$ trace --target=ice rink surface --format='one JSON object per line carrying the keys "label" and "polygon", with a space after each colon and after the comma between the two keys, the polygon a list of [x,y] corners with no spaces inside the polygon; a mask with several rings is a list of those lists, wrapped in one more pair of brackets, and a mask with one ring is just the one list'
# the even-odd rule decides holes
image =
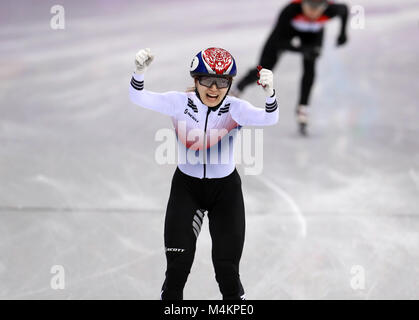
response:
{"label": "ice rink surface", "polygon": [[[235,56],[241,77],[253,66],[280,10],[288,2],[275,0],[197,1],[60,1],[65,9],[65,30],[52,30],[50,25],[52,1],[17,1],[5,0],[0,6],[0,299],[158,299],[164,275],[163,221],[174,165],[158,165],[153,154],[159,144],[154,137],[158,129],[172,127],[169,118],[131,104],[127,95],[136,50],[151,47],[156,57],[146,76],[146,88],[157,92],[182,91],[192,84],[188,71],[191,59],[199,50],[211,46],[225,47]],[[317,78],[312,97],[310,137],[297,136],[294,113],[301,70],[301,56],[289,53],[284,56],[274,70],[280,105],[280,120],[277,126],[264,129],[263,173],[257,176],[245,175],[240,165],[246,208],[246,240],[240,271],[248,299],[419,299],[419,86],[418,82],[419,62],[419,5],[417,1],[361,0],[353,3],[364,7],[366,16],[365,29],[353,29],[348,21],[349,44],[342,48],[334,47],[340,22],[335,20],[327,25],[324,50],[317,66]],[[210,256],[211,244],[206,222],[198,241],[195,263],[185,289],[185,299],[220,299]],[[65,290],[53,290],[51,267],[61,265],[65,271]],[[263,107],[264,95],[258,86],[248,87],[243,98]]]}

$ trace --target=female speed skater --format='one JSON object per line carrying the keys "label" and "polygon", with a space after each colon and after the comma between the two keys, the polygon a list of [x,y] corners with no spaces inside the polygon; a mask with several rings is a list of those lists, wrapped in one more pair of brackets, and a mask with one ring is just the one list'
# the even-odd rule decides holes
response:
{"label": "female speed skater", "polygon": [[[326,0],[294,0],[283,9],[280,14],[277,22],[267,41],[264,46],[260,59],[259,64],[272,71],[280,55],[285,51],[289,51],[301,53],[303,57],[303,74],[301,79],[299,101],[296,108],[296,119],[301,135],[307,135],[306,129],[308,122],[308,110],[310,94],[315,77],[315,63],[320,54],[323,40],[324,26],[331,18],[338,16],[341,18],[341,24],[340,33],[337,40],[337,45],[340,46],[347,42],[346,27],[347,23],[348,9],[346,5],[342,4],[336,4]],[[252,68],[244,78],[240,80],[235,91],[238,96],[248,85],[253,83],[257,77],[257,72]],[[299,38],[300,45],[295,46],[292,41],[295,38]]]}
{"label": "female speed skater", "polygon": [[171,117],[176,132],[178,148],[178,165],[173,176],[165,218],[164,239],[167,267],[161,293],[161,300],[183,300],[183,290],[193,262],[197,240],[205,214],[207,213],[212,241],[212,259],[216,277],[223,299],[244,299],[244,293],[239,274],[239,267],[245,236],[245,212],[240,177],[235,167],[233,145],[238,130],[247,125],[262,126],[275,125],[278,120],[278,107],[273,82],[273,72],[261,68],[258,82],[266,92],[265,108],[258,108],[243,100],[228,95],[233,79],[237,72],[235,60],[229,52],[220,48],[209,48],[199,52],[192,60],[190,71],[195,87],[193,91],[159,93],[151,92],[144,89],[144,74],[154,57],[149,49],[143,49],[138,52],[135,59],[136,69],[131,79],[130,98],[132,102],[142,107],[156,111]]}

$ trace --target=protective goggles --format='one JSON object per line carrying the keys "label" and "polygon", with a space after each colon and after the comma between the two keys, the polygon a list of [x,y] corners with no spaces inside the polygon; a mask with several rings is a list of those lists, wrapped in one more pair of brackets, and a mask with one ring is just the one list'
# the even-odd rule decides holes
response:
{"label": "protective goggles", "polygon": [[231,82],[231,78],[223,77],[218,77],[204,76],[200,76],[202,77],[198,77],[198,81],[201,85],[210,88],[215,82],[216,87],[219,89],[227,88],[230,86]]}

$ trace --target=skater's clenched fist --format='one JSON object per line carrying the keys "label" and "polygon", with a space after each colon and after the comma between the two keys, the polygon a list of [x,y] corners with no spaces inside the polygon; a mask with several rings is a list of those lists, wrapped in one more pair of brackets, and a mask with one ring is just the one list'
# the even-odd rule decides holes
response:
{"label": "skater's clenched fist", "polygon": [[337,46],[341,46],[345,44],[347,41],[347,37],[345,33],[343,33],[339,35],[339,38],[338,36],[336,43],[337,41]]}
{"label": "skater's clenched fist", "polygon": [[154,56],[151,52],[150,48],[145,48],[147,49],[142,49],[137,52],[135,59],[136,70],[135,71],[136,74],[143,74],[148,66],[150,65],[154,58]]}
{"label": "skater's clenched fist", "polygon": [[265,69],[260,66],[258,67],[259,73],[258,72],[259,79],[257,83],[262,86],[266,93],[268,97],[272,97],[274,94],[273,82],[274,82],[273,76],[273,72],[271,70]]}

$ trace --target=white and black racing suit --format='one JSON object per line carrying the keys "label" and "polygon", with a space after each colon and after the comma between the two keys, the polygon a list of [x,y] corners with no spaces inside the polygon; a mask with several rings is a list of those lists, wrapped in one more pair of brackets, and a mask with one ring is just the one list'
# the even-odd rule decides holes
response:
{"label": "white and black racing suit", "polygon": [[164,234],[167,263],[166,275],[161,294],[161,299],[182,299],[184,287],[194,259],[196,240],[201,228],[205,212],[208,212],[209,226],[212,239],[212,257],[217,281],[224,299],[240,299],[244,297],[244,292],[239,275],[239,263],[243,249],[245,229],[245,214],[240,177],[235,169],[234,154],[234,141],[241,126],[264,126],[277,124],[278,118],[278,108],[275,95],[266,99],[265,108],[257,108],[245,101],[228,95],[218,107],[210,108],[203,104],[195,92],[178,92],[154,93],[144,89],[144,76],[134,74],[131,80],[130,91],[130,98],[132,102],[142,107],[171,116],[176,133],[178,146],[178,166],[174,174],[166,213]]}

